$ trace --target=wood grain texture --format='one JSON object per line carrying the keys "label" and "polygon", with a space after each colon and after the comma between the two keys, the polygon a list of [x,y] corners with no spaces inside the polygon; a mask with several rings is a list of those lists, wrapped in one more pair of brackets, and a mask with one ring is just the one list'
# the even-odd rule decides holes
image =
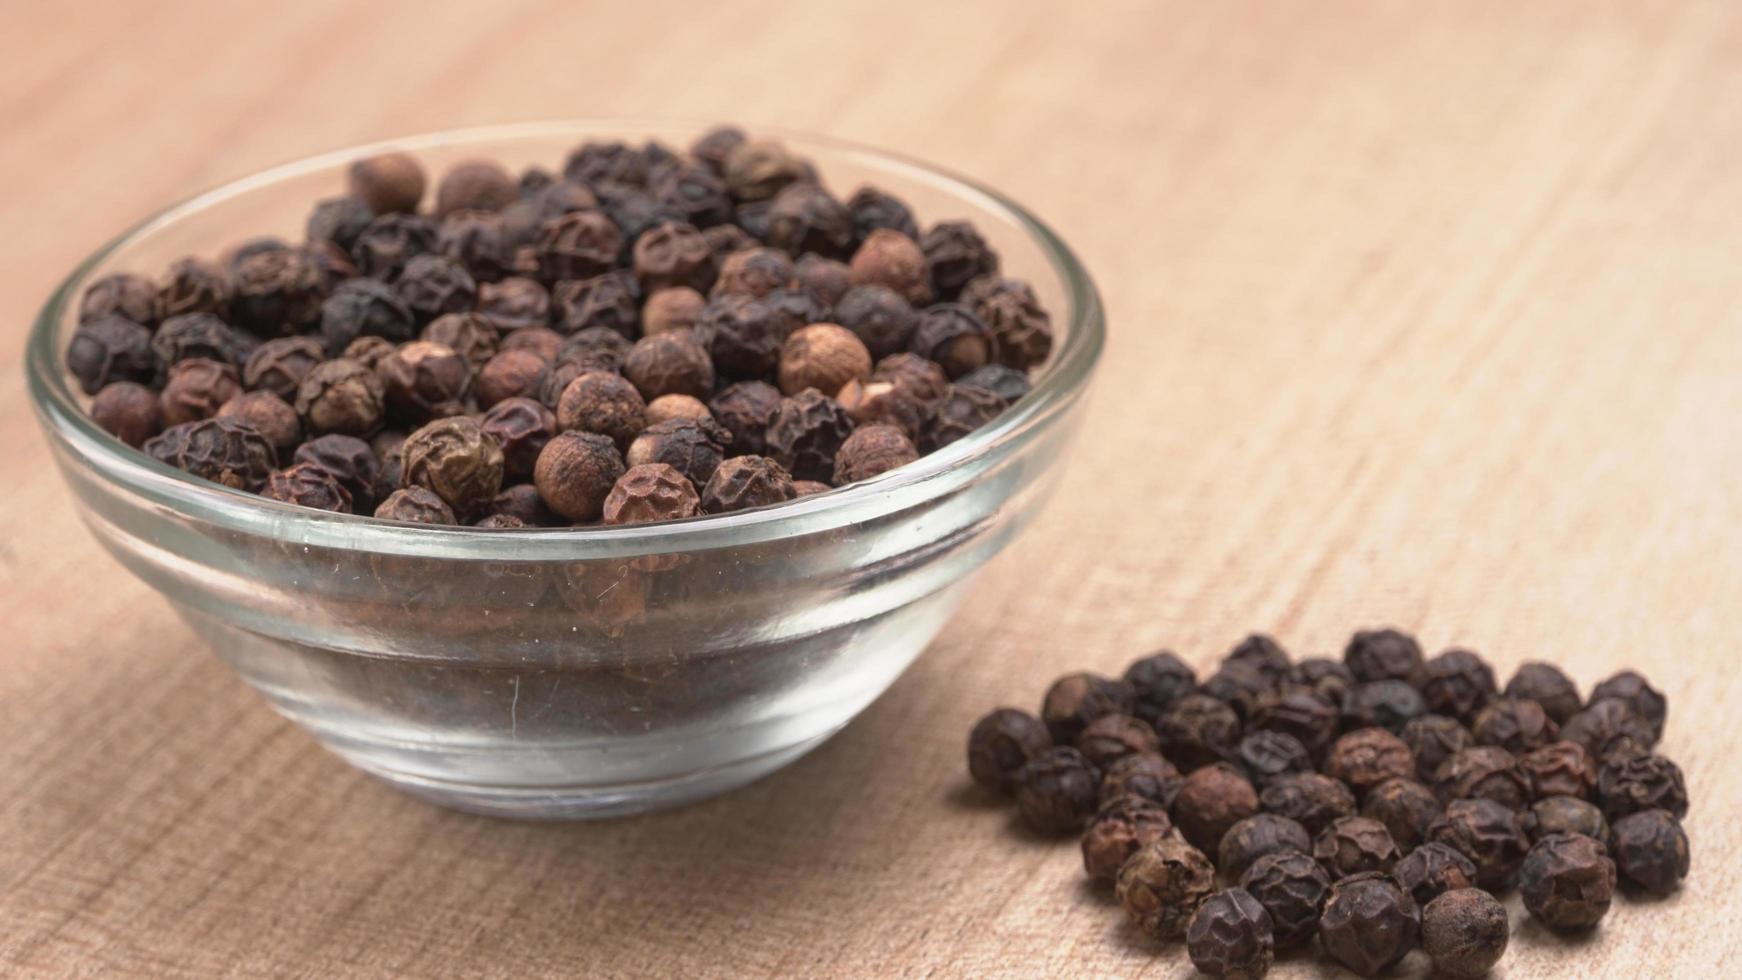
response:
{"label": "wood grain texture", "polygon": [[[1719,975],[1741,969],[1736,767],[1742,537],[1742,5],[1714,2],[933,3],[347,3],[59,3],[12,2],[0,46],[0,623],[0,973],[74,976],[1189,975],[1183,952],[1143,944],[1080,875],[1075,847],[1026,837],[964,786],[960,742],[974,718],[1000,702],[1032,705],[1053,675],[1082,666],[1111,670],[1163,643],[1205,666],[1249,629],[1271,630],[1299,655],[1336,651],[1352,627],[1387,622],[1486,652],[1505,674],[1525,658],[1558,658],[1586,685],[1627,664],[1646,670],[1672,699],[1666,749],[1687,769],[1695,872],[1676,898],[1620,905],[1590,940],[1558,942],[1521,918],[1500,977]],[[123,226],[204,186],[319,149],[452,125],[604,114],[730,118],[821,131],[928,158],[998,185],[1054,222],[1087,260],[1108,300],[1112,342],[1073,469],[1051,511],[987,570],[961,613],[908,675],[845,732],[788,770],[732,796],[672,813],[594,825],[521,826],[436,811],[352,772],[256,699],[78,526],[27,410],[18,355],[29,319],[64,270]],[[1331,975],[1303,960],[1274,976]]]}

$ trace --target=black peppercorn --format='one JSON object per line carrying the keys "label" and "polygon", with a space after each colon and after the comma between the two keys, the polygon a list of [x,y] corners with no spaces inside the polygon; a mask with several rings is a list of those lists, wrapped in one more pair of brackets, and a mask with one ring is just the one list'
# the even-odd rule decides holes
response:
{"label": "black peppercorn", "polygon": [[1316,935],[1324,903],[1328,897],[1332,883],[1322,866],[1301,850],[1283,850],[1264,855],[1256,859],[1240,878],[1240,885],[1260,903],[1271,917],[1276,948],[1284,950],[1306,945]]}
{"label": "black peppercorn", "polygon": [[1627,704],[1639,718],[1645,721],[1651,728],[1653,743],[1661,737],[1667,715],[1667,700],[1661,693],[1651,686],[1645,678],[1636,672],[1629,670],[1618,673],[1593,687],[1591,698],[1592,702],[1610,698],[1617,699]]}
{"label": "black peppercorn", "polygon": [[1600,840],[1608,840],[1610,836],[1609,824],[1598,807],[1589,801],[1571,796],[1551,796],[1537,801],[1520,815],[1520,825],[1532,842],[1555,833],[1579,833]]}
{"label": "black peppercorn", "polygon": [[1193,915],[1186,932],[1188,954],[1194,966],[1204,974],[1226,980],[1256,980],[1266,974],[1274,958],[1274,943],[1271,918],[1265,907],[1244,889],[1232,888],[1215,893],[1204,900]]}
{"label": "black peppercorn", "polygon": [[1420,910],[1410,895],[1384,873],[1367,872],[1335,882],[1326,901],[1319,931],[1322,946],[1330,957],[1348,969],[1364,977],[1375,977],[1398,962],[1416,945],[1420,927]]}
{"label": "black peppercorn", "polygon": [[883,358],[906,351],[919,324],[919,314],[909,302],[893,290],[883,285],[854,285],[835,304],[835,317],[840,324],[857,335],[874,358]]}
{"label": "black peppercorn", "polygon": [[759,455],[765,450],[765,434],[781,404],[780,392],[771,385],[758,381],[746,381],[733,384],[722,390],[709,404],[712,416],[733,435],[731,445],[735,452]]}
{"label": "black peppercorn", "polygon": [[272,444],[279,459],[288,459],[303,439],[300,418],[290,404],[271,391],[256,391],[236,395],[221,405],[216,413],[217,417],[235,417],[251,425]]}
{"label": "black peppercorn", "polygon": [[484,282],[479,287],[477,310],[498,332],[511,335],[514,331],[537,329],[542,331],[548,327],[550,315],[550,297],[547,289],[535,280],[511,275],[496,282]]}
{"label": "black peppercorn", "polygon": [[981,719],[970,733],[967,752],[970,774],[977,783],[995,790],[1010,792],[1016,788],[1024,766],[1050,749],[1053,743],[1044,726],[1030,714],[1015,708],[999,708]]}
{"label": "black peppercorn", "polygon": [[374,516],[381,519],[409,523],[440,525],[454,525],[458,522],[450,507],[437,495],[421,486],[411,486],[394,491],[374,510]]}
{"label": "black peppercorn", "polygon": [[[558,431],[556,415],[538,400],[524,397],[513,397],[497,402],[485,411],[480,422],[481,429],[501,446],[504,456],[504,478],[510,480],[528,480],[532,478],[537,461],[545,446]],[[546,523],[540,520],[527,523]]]}
{"label": "black peppercorn", "polygon": [[476,299],[477,283],[460,263],[445,255],[433,253],[416,256],[408,261],[394,284],[396,294],[419,326],[445,314],[471,311]]}
{"label": "black peppercorn", "polygon": [[803,162],[777,143],[760,140],[746,140],[736,144],[723,156],[721,175],[732,196],[741,201],[759,201],[774,197],[782,188],[808,176]]}
{"label": "black peppercorn", "polygon": [[1359,729],[1343,736],[1332,743],[1323,769],[1328,775],[1342,780],[1359,793],[1392,778],[1410,778],[1415,772],[1414,760],[1407,746],[1397,736],[1382,728]]}
{"label": "black peppercorn", "polygon": [[1252,710],[1251,725],[1255,729],[1289,735],[1298,740],[1312,758],[1322,757],[1338,734],[1339,713],[1332,703],[1312,688],[1290,685],[1260,696]]}
{"label": "black peppercorn", "polygon": [[110,314],[83,321],[74,331],[65,353],[65,363],[86,394],[94,394],[105,386],[118,381],[151,382],[157,370],[156,358],[151,345],[151,333],[146,327],[118,315]]}
{"label": "black peppercorn", "polygon": [[600,515],[605,498],[626,468],[612,438],[595,433],[568,431],[551,438],[540,453],[534,471],[534,482],[549,508],[574,522],[592,521]]}
{"label": "black peppercorn", "polygon": [[131,447],[138,448],[161,431],[164,425],[158,396],[148,388],[135,382],[119,381],[107,385],[97,392],[91,403],[90,416],[98,426]]}
{"label": "black peppercorn", "polygon": [[690,147],[690,156],[713,172],[718,173],[723,169],[725,157],[731,150],[745,141],[747,137],[741,129],[733,126],[725,125],[711,128],[694,142]]}
{"label": "black peppercorn", "polygon": [[652,185],[652,197],[660,211],[678,218],[704,231],[712,227],[723,226],[733,218],[733,207],[731,198],[724,184],[714,172],[696,166],[679,166],[670,169]]}
{"label": "black peppercorn", "polygon": [[953,303],[938,303],[921,312],[909,344],[912,352],[938,363],[950,378],[957,379],[994,361],[996,353],[995,341],[985,323],[966,306]]}
{"label": "black peppercorn", "polygon": [[1100,772],[1075,749],[1065,746],[1055,746],[1029,761],[1023,768],[1016,794],[1019,810],[1032,828],[1044,832],[1059,832],[1076,830],[1084,825],[1096,811]]}
{"label": "black peppercorn", "polygon": [[798,480],[828,481],[833,476],[835,455],[854,428],[852,420],[836,401],[813,389],[807,389],[794,396],[782,399],[765,433],[767,455],[783,466]]}
{"label": "black peppercorn", "polygon": [[351,496],[354,511],[358,513],[372,513],[379,497],[384,491],[379,489],[385,484],[397,483],[397,479],[384,481],[380,458],[369,443],[355,437],[341,434],[327,434],[305,441],[293,451],[292,462],[296,464],[308,463],[318,466],[333,476]]}
{"label": "black peppercorn", "polygon": [[1368,683],[1384,680],[1412,681],[1421,675],[1424,665],[1421,647],[1413,637],[1393,629],[1362,631],[1355,634],[1344,651],[1344,660],[1357,682]]}
{"label": "black peppercorn", "polygon": [[284,249],[253,254],[239,263],[232,277],[231,315],[236,325],[262,337],[290,335],[312,329],[320,322],[328,288],[321,270],[304,250]]}
{"label": "black peppercorn", "polygon": [[1448,759],[1434,775],[1432,784],[1435,792],[1445,802],[1467,798],[1481,798],[1493,800],[1515,810],[1523,807],[1530,797],[1529,784],[1518,767],[1516,757],[1498,746],[1477,746],[1460,752]]}
{"label": "black peppercorn", "polygon": [[1426,708],[1420,693],[1406,682],[1399,680],[1384,680],[1357,684],[1349,689],[1341,706],[1342,724],[1346,731],[1377,726],[1396,733],[1400,732],[1408,721],[1425,713]]}
{"label": "black peppercorn", "polygon": [[1360,873],[1372,871],[1389,873],[1401,856],[1396,843],[1383,823],[1366,817],[1355,816],[1338,818],[1317,835],[1313,842],[1312,855],[1322,864],[1334,880]]}
{"label": "black peppercorn", "polygon": [[1551,664],[1540,662],[1529,662],[1520,666],[1508,683],[1504,692],[1506,696],[1537,701],[1557,724],[1563,725],[1582,708],[1583,703],[1575,685],[1560,669]]}
{"label": "black peppercorn", "polygon": [[447,346],[460,355],[473,368],[482,365],[498,352],[500,339],[495,329],[486,318],[476,313],[462,312],[442,315],[426,326],[420,334],[421,339]]}
{"label": "black peppercorn", "polygon": [[164,424],[171,426],[213,417],[221,406],[236,396],[241,390],[239,374],[231,364],[203,358],[190,358],[170,366],[168,379],[159,397]]}
{"label": "black peppercorn", "polygon": [[1214,851],[1225,833],[1238,822],[1259,812],[1258,795],[1252,784],[1232,766],[1225,763],[1214,763],[1197,769],[1189,774],[1182,783],[1171,808],[1175,824],[1188,842],[1205,851]]}
{"label": "black peppercorn", "polygon": [[896,353],[879,360],[873,370],[872,380],[878,382],[889,382],[905,389],[917,400],[929,407],[933,406],[949,392],[950,384],[941,367],[930,361],[912,353]]}
{"label": "black peppercorn", "polygon": [[471,417],[461,416],[434,421],[411,433],[402,448],[402,481],[407,485],[424,486],[442,498],[462,520],[470,520],[483,513],[502,485],[504,465],[502,450],[494,439],[485,434],[478,422]]}
{"label": "black peppercorn", "polygon": [[1222,836],[1218,844],[1216,864],[1220,873],[1230,880],[1239,880],[1251,865],[1263,856],[1282,851],[1309,851],[1312,846],[1312,838],[1299,822],[1276,814],[1258,813],[1234,823]]}
{"label": "black peppercorn", "polygon": [[276,453],[270,443],[247,423],[235,418],[213,418],[171,426],[144,444],[143,450],[155,459],[199,477],[235,489],[257,492],[277,465]]}
{"label": "black peppercorn", "polygon": [[1355,684],[1353,676],[1342,662],[1326,657],[1313,657],[1303,659],[1291,667],[1287,680],[1290,685],[1309,688],[1326,700],[1332,706],[1340,705],[1349,688]]}
{"label": "black peppercorn", "polygon": [[671,393],[687,394],[702,399],[712,396],[715,377],[713,365],[706,350],[692,335],[674,331],[648,336],[637,342],[624,359],[623,374],[647,400]]}
{"label": "black peppercorn", "polygon": [[633,269],[644,290],[652,291],[675,286],[683,286],[706,292],[712,285],[717,271],[715,259],[708,243],[697,228],[685,222],[664,222],[646,231],[636,240],[633,249]]}
{"label": "black peppercorn", "polygon": [[905,388],[890,382],[852,380],[843,385],[835,397],[837,401],[858,426],[884,425],[897,427],[912,442],[916,442],[920,437],[927,409]]}
{"label": "black peppercorn", "polygon": [[1176,939],[1181,937],[1198,905],[1214,891],[1216,870],[1200,850],[1181,839],[1170,835],[1142,845],[1133,852],[1118,873],[1116,894],[1129,919],[1145,934],[1157,939]]}
{"label": "black peppercorn", "polygon": [[648,426],[632,441],[625,455],[626,464],[632,467],[647,463],[663,463],[673,467],[698,486],[706,486],[725,457],[725,447],[730,439],[729,433],[711,420],[678,418]]}
{"label": "black peppercorn", "polygon": [[307,218],[305,228],[307,238],[312,241],[329,241],[348,252],[352,249],[357,239],[373,220],[376,215],[363,200],[355,196],[345,195],[318,201]]}
{"label": "black peppercorn", "polygon": [[940,449],[964,437],[990,422],[1003,412],[1006,406],[995,394],[982,388],[951,384],[943,396],[933,406],[924,424],[922,435],[922,445],[928,452]]}
{"label": "black peppercorn", "polygon": [[492,516],[511,517],[527,527],[545,527],[557,524],[561,521],[546,507],[535,486],[525,483],[505,487],[491,502],[490,511]]}
{"label": "black peppercorn", "polygon": [[1540,799],[1555,796],[1588,796],[1594,791],[1598,771],[1581,745],[1563,739],[1524,753],[1517,758],[1519,769],[1529,785],[1532,799]]}
{"label": "black peppercorn", "polygon": [[362,337],[379,337],[391,343],[399,343],[416,337],[416,330],[411,312],[388,285],[365,277],[346,281],[335,288],[321,305],[320,332],[325,339],[327,352],[335,356],[345,352],[348,346]]}
{"label": "black peppercorn", "polygon": [[1287,774],[1313,771],[1313,762],[1306,748],[1293,736],[1282,732],[1262,730],[1251,732],[1241,739],[1230,758],[1260,789],[1276,778]]}
{"label": "black peppercorn", "polygon": [[151,346],[160,366],[166,369],[181,361],[193,358],[203,358],[241,367],[258,343],[233,330],[216,316],[206,313],[189,313],[172,316],[162,322],[152,339]]}
{"label": "black peppercorn", "polygon": [[1461,799],[1450,802],[1441,818],[1430,830],[1430,840],[1451,846],[1475,864],[1477,870],[1476,881],[1479,886],[1491,890],[1503,888],[1509,884],[1529,846],[1514,810],[1490,799]]}
{"label": "black peppercorn", "polygon": [[623,236],[617,225],[600,210],[578,210],[565,213],[548,221],[539,232],[536,244],[540,277],[549,282],[567,279],[584,279],[610,271],[623,247]]}
{"label": "black peppercorn", "polygon": [[1236,747],[1241,736],[1241,726],[1237,714],[1224,702],[1205,694],[1193,694],[1174,699],[1157,717],[1155,727],[1166,755],[1188,770],[1226,758]]}
{"label": "black peppercorn", "polygon": [[1503,956],[1509,940],[1509,923],[1505,907],[1491,895],[1478,889],[1467,888],[1442,895],[1423,907],[1421,914],[1421,936],[1423,946],[1439,973],[1453,977],[1481,977]]}
{"label": "black peppercorn", "polygon": [[1613,698],[1593,699],[1586,707],[1572,716],[1559,732],[1560,737],[1581,744],[1592,757],[1601,761],[1618,749],[1652,747],[1656,741],[1649,723],[1640,717],[1627,702]]}
{"label": "black peppercorn", "polygon": [[1205,680],[1201,688],[1204,693],[1228,703],[1236,712],[1243,722],[1250,721],[1255,713],[1256,706],[1260,699],[1274,692],[1277,686],[1268,677],[1250,664],[1239,662],[1224,662],[1215,673]]}
{"label": "black peppercorn", "polygon": [[1617,878],[1617,869],[1601,842],[1579,834],[1555,834],[1540,839],[1526,856],[1519,873],[1520,889],[1525,906],[1532,915],[1549,927],[1558,931],[1573,931],[1591,928],[1606,915],[1611,905]]}
{"label": "black peppercorn", "polygon": [[799,289],[809,292],[825,305],[832,308],[846,293],[851,286],[849,267],[843,262],[812,253],[807,253],[799,258],[794,267]]}
{"label": "black peppercorn", "polygon": [[1649,809],[1664,809],[1680,819],[1688,813],[1689,803],[1684,777],[1679,767],[1666,757],[1648,752],[1635,755],[1613,755],[1605,760],[1598,774],[1597,794],[1606,817],[1612,821],[1629,814]]}
{"label": "black peppercorn", "polygon": [[1026,371],[1045,362],[1052,349],[1053,335],[1050,316],[1027,284],[1018,280],[989,275],[971,280],[963,289],[960,298],[991,330],[1000,363],[1015,370]]}
{"label": "black peppercorn", "polygon": [[[271,473],[260,493],[267,498],[306,507],[342,513],[352,513],[352,499],[347,490],[327,471],[312,463],[298,463],[287,469]],[[277,398],[267,393],[267,397]]]}
{"label": "black peppercorn", "polygon": [[151,282],[143,277],[129,273],[114,273],[92,281],[82,293],[78,314],[78,323],[83,324],[113,316],[150,328],[157,322],[157,289]]}
{"label": "black peppercorn", "polygon": [[889,229],[900,233],[911,239],[918,239],[919,232],[910,209],[900,199],[877,188],[866,185],[858,188],[848,200],[847,207],[852,221],[854,241],[861,244],[876,229]]}
{"label": "black peppercorn", "polygon": [[1134,701],[1134,693],[1127,684],[1086,672],[1077,672],[1060,678],[1051,685],[1044,696],[1041,717],[1055,743],[1067,745],[1074,744],[1091,722],[1104,716],[1129,714]]}
{"label": "black peppercorn", "polygon": [[1102,715],[1091,720],[1077,737],[1075,745],[1091,763],[1104,772],[1112,765],[1128,756],[1159,752],[1159,743],[1151,727],[1143,721],[1126,714],[1114,713]]}
{"label": "black peppercorn", "polygon": [[1300,823],[1312,834],[1320,833],[1337,818],[1356,815],[1356,800],[1348,786],[1341,781],[1318,773],[1298,773],[1278,777],[1262,789],[1259,800],[1263,811],[1288,817]]}
{"label": "black peppercorn", "polygon": [[1100,797],[1101,803],[1123,796],[1136,796],[1152,800],[1165,807],[1171,807],[1183,778],[1171,762],[1158,753],[1145,752],[1126,756],[1113,763],[1104,771]]}
{"label": "black peppercorn", "polygon": [[1008,404],[1012,404],[1024,397],[1032,390],[1032,385],[1027,375],[1021,371],[998,364],[990,364],[971,372],[958,379],[959,384],[984,388],[992,392]]}
{"label": "black peppercorn", "polygon": [[953,221],[937,223],[920,238],[920,245],[925,254],[934,294],[939,299],[950,300],[956,297],[969,282],[979,276],[998,272],[999,256],[968,222]]}
{"label": "black peppercorn", "polygon": [[1166,809],[1158,803],[1143,797],[1125,796],[1109,800],[1100,806],[1081,840],[1081,851],[1086,872],[1091,879],[1113,882],[1127,858],[1140,847],[1169,835],[1173,828]]}
{"label": "black peppercorn", "polygon": [[1399,885],[1411,894],[1418,905],[1425,905],[1441,895],[1454,890],[1473,888],[1477,872],[1475,864],[1461,853],[1447,844],[1436,842],[1427,842],[1416,847],[1397,863],[1392,873]]}
{"label": "black peppercorn", "polygon": [[1475,745],[1473,736],[1460,722],[1446,716],[1429,714],[1413,718],[1404,725],[1400,736],[1410,750],[1415,760],[1417,777],[1429,782],[1442,764],[1453,755]]}
{"label": "black peppercorn", "polygon": [[228,315],[229,299],[229,284],[225,273],[213,263],[196,257],[186,257],[172,264],[157,285],[155,315],[159,322],[181,314],[204,313],[221,318]]}
{"label": "black peppercorn", "polygon": [[1555,739],[1558,727],[1547,715],[1543,708],[1534,701],[1506,697],[1496,699],[1477,712],[1472,722],[1471,731],[1477,743],[1485,745],[1496,745],[1516,754],[1546,745]]}
{"label": "black peppercorn", "polygon": [[1421,694],[1428,711],[1458,719],[1468,719],[1497,694],[1495,677],[1489,665],[1476,653],[1463,649],[1449,649],[1424,663]]}
{"label": "black peppercorn", "polygon": [[772,199],[768,212],[767,243],[795,257],[810,252],[832,258],[845,257],[852,246],[852,223],[850,214],[843,205],[818,184],[800,180],[782,188]]}
{"label": "black peppercorn", "polygon": [[1124,679],[1131,687],[1135,697],[1133,713],[1154,726],[1167,705],[1180,697],[1194,692],[1197,686],[1195,672],[1173,652],[1163,650],[1134,662],[1125,670]]}
{"label": "black peppercorn", "polygon": [[247,389],[271,392],[287,402],[293,401],[302,380],[313,367],[324,359],[324,352],[319,342],[310,337],[298,336],[270,340],[259,344],[247,358],[242,369],[241,380]]}
{"label": "black peppercorn", "polygon": [[304,420],[306,430],[312,434],[337,433],[362,436],[370,434],[380,427],[384,414],[384,391],[375,373],[357,361],[346,358],[338,358],[320,363],[308,372],[299,387],[295,407]]}
{"label": "black peppercorn", "polygon": [[401,345],[377,365],[376,373],[381,380],[386,408],[390,417],[408,426],[418,425],[430,420],[464,414],[466,407],[463,400],[469,387],[471,370],[464,358],[443,344],[419,340]]}
{"label": "black peppercorn", "polygon": [[1672,893],[1689,872],[1690,856],[1687,837],[1676,818],[1666,810],[1645,810],[1622,818],[1613,825],[1612,842],[1619,873],[1632,883],[1652,894],[1665,895]]}
{"label": "black peppercorn", "polygon": [[1443,812],[1442,804],[1430,788],[1415,780],[1404,778],[1393,778],[1377,785],[1367,793],[1360,813],[1383,824],[1402,851],[1407,852],[1425,839],[1433,824]]}

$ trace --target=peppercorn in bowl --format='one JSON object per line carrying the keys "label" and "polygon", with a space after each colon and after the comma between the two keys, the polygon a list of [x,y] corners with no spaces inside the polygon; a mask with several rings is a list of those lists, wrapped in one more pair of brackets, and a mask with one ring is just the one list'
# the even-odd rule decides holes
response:
{"label": "peppercorn in bowl", "polygon": [[95,536],[275,706],[352,764],[426,798],[481,813],[560,818],[631,812],[709,796],[772,771],[830,736],[891,684],[951,615],[970,577],[1036,514],[1073,432],[1105,330],[1092,282],[1064,243],[1018,204],[973,183],[887,154],[819,138],[682,125],[609,122],[530,125],[430,135],[315,157],[233,183],[160,214],[100,250],[58,287],[33,329],[25,363],[35,407],[74,500]]}

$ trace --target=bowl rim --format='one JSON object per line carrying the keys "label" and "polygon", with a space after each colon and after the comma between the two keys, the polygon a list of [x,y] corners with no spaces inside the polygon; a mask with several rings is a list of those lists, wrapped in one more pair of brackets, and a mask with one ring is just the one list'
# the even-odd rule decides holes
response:
{"label": "bowl rim", "polygon": [[1105,346],[1105,320],[1100,296],[1084,265],[1054,230],[1025,208],[994,189],[942,167],[847,140],[773,126],[754,126],[754,136],[779,139],[799,151],[814,147],[926,185],[1002,217],[1022,229],[1043,254],[1064,288],[1068,329],[1033,390],[988,424],[944,448],[875,478],[773,505],[725,514],[618,527],[490,529],[409,524],[362,515],[325,512],[269,499],[191,476],[118,441],[91,421],[68,383],[55,333],[95,271],[114,253],[195,214],[242,195],[375,153],[554,138],[672,139],[679,130],[692,138],[719,124],[682,119],[646,117],[596,117],[443,130],[359,144],[303,157],[218,185],[149,216],[87,256],[57,285],[29,331],[24,362],[31,402],[42,427],[86,468],[168,509],[239,532],[302,544],[410,555],[515,561],[683,553],[791,537],[871,520],[966,483],[997,450],[1048,426],[1082,395]]}

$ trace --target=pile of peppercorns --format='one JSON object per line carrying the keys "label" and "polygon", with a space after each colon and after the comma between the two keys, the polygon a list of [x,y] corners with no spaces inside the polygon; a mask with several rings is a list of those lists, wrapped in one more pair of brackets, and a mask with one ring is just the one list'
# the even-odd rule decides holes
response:
{"label": "pile of peppercorns", "polygon": [[727,126],[706,133],[683,156],[657,143],[585,142],[556,175],[534,166],[517,176],[491,160],[462,161],[443,174],[426,213],[424,168],[404,152],[361,159],[350,168],[348,193],[314,205],[302,243],[253,238],[214,261],[184,257],[155,282],[134,274],[107,275],[86,290],[65,359],[101,428],[158,459],[209,480],[298,505],[409,522],[504,527],[643,523],[764,506],[876,476],[964,437],[1023,396],[1052,345],[1051,320],[1026,282],[1000,276],[999,256],[968,222],[942,221],[921,234],[909,207],[893,195],[866,185],[842,202],[825,189],[810,162]]}
{"label": "pile of peppercorns", "polygon": [[1394,630],[1355,633],[1342,658],[1291,659],[1268,635],[1247,637],[1204,682],[1175,653],[1161,652],[1132,663],[1119,681],[1083,672],[1060,678],[1046,693],[1040,717],[1003,707],[978,722],[969,738],[967,762],[976,782],[1012,795],[1029,826],[1049,834],[1080,831],[1084,868],[1092,878],[1115,883],[1118,900],[1137,928],[1157,939],[1185,939],[1192,963],[1211,977],[1254,978],[1266,973],[1276,953],[1317,943],[1327,956],[1358,974],[1375,977],[1420,945],[1446,975],[1479,977],[1500,959],[1509,939],[1508,915],[1494,896],[1517,884],[1527,911],[1553,931],[1589,930],[1607,913],[1619,879],[1650,895],[1670,894],[1688,872],[1687,791],[1677,764],[1652,751],[1665,727],[1667,700],[1640,675],[1628,670],[1599,683],[1585,702],[1568,676],[1549,663],[1524,663],[1501,691],[1488,664],[1472,651],[1452,649],[1426,660],[1416,639]]}

